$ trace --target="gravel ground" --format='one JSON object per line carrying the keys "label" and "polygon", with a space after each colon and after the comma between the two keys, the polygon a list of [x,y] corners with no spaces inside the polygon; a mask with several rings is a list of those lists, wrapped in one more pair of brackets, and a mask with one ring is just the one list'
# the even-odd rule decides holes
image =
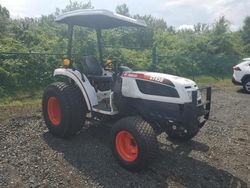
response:
{"label": "gravel ground", "polygon": [[21,117],[13,118],[0,125],[0,187],[143,187],[175,187],[179,188],[186,187],[233,187],[237,188],[244,187],[250,187],[250,150],[249,146],[250,124],[250,95],[239,92],[214,91],[213,94],[213,102],[211,119],[194,139],[186,143],[173,143],[168,140],[165,134],[159,135],[160,149],[160,153],[157,159],[150,168],[138,173],[132,173],[125,170],[119,166],[113,158],[109,144],[109,134],[110,126],[106,126],[102,124],[93,126],[87,129],[82,130],[80,134],[69,140],[63,140],[53,137],[47,130],[43,121],[39,116],[30,114],[26,117]]}

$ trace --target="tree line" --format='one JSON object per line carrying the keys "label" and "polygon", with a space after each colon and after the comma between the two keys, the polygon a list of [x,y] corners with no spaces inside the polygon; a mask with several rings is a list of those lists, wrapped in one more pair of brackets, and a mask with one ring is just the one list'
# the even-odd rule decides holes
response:
{"label": "tree line", "polygon": [[[250,56],[250,16],[244,19],[243,27],[237,31],[230,31],[230,23],[225,17],[221,17],[212,24],[197,23],[193,29],[184,29],[180,30],[168,25],[165,20],[153,17],[152,15],[131,15],[127,4],[121,4],[116,7],[116,12],[133,18],[144,20],[149,27],[145,29],[121,28],[104,31],[102,40],[104,47],[104,59],[112,59],[130,67],[136,70],[152,70],[160,72],[185,76],[196,76],[203,75],[212,76],[218,79],[222,79],[231,75],[231,69],[233,65],[238,63],[242,58]],[[63,55],[59,54],[66,54],[67,36],[67,26],[62,24],[55,23],[54,20],[57,16],[65,12],[78,9],[87,9],[94,8],[90,2],[72,2],[63,9],[58,9],[53,13],[49,15],[44,15],[38,18],[11,18],[8,10],[4,7],[0,5],[0,97],[22,90],[32,90],[43,87],[52,81],[52,74],[54,69],[62,64]],[[76,27],[74,35],[72,53],[73,51],[75,64],[81,60],[84,55],[96,55],[96,38],[95,33],[92,29]],[[17,52],[19,53],[4,54],[2,52]],[[42,54],[32,53],[34,52],[41,52]],[[43,55],[45,53],[56,55]]]}

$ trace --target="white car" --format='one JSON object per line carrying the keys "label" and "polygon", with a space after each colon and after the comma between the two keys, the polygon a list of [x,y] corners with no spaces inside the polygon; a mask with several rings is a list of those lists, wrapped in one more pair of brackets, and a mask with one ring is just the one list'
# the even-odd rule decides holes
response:
{"label": "white car", "polygon": [[248,93],[250,93],[250,58],[244,58],[242,62],[238,64],[233,67],[233,72],[234,70],[232,81],[235,85],[243,85],[244,90]]}

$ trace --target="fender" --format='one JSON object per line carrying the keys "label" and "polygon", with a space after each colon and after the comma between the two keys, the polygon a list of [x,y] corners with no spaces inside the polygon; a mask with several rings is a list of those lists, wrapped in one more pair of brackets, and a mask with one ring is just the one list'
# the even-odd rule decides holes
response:
{"label": "fender", "polygon": [[[94,106],[98,104],[96,93],[93,87],[88,80],[86,76],[81,74],[78,70],[75,70],[63,68],[57,68],[59,69],[55,69],[53,76],[62,75],[68,77],[74,81],[81,91],[86,102],[87,107],[89,111],[92,111],[92,106]],[[83,76],[83,80],[82,78]]]}

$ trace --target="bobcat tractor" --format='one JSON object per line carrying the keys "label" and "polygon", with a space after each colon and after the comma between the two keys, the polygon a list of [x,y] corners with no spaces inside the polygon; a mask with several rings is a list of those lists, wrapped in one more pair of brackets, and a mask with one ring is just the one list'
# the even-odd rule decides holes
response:
{"label": "bobcat tractor", "polygon": [[[113,121],[110,136],[111,146],[115,158],[123,168],[133,171],[137,171],[145,168],[153,162],[157,155],[158,147],[157,135],[166,132],[170,140],[187,141],[195,136],[208,119],[210,110],[211,100],[211,88],[207,87],[202,89],[198,89],[197,85],[194,81],[184,78],[172,75],[161,73],[142,71],[133,71],[129,68],[113,62],[112,69],[107,69],[103,59],[102,29],[111,29],[119,27],[137,27],[141,28],[146,27],[145,22],[140,21],[104,10],[93,10],[79,10],[66,13],[56,18],[56,22],[68,24],[68,35],[67,58],[64,59],[62,67],[54,70],[54,76],[62,76],[66,78],[65,81],[52,83],[46,87],[44,91],[42,105],[44,119],[50,133],[55,136],[62,138],[68,138],[78,133],[85,124],[86,121],[99,121],[103,127],[105,125],[104,121]],[[96,31],[98,52],[98,59],[94,56],[86,56],[79,62],[73,62],[71,55],[73,29],[75,25],[94,29]],[[205,97],[201,97],[201,90]],[[76,63],[81,66],[75,66]]]}

